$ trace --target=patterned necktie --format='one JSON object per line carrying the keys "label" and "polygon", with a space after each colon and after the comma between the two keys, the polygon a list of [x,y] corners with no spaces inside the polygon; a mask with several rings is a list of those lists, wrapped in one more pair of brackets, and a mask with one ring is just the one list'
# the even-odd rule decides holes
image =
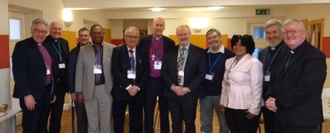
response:
{"label": "patterned necktie", "polygon": [[[186,48],[184,46],[182,49],[181,47],[181,51],[180,54],[181,52],[179,59],[178,60],[178,64],[177,65],[178,71],[182,70],[183,68],[184,57]],[[182,76],[179,76],[178,74],[178,84],[182,83],[181,82]]]}
{"label": "patterned necktie", "polygon": [[134,51],[133,50],[129,50],[130,55],[129,58],[131,69],[131,70],[135,70],[135,64],[134,55]]}

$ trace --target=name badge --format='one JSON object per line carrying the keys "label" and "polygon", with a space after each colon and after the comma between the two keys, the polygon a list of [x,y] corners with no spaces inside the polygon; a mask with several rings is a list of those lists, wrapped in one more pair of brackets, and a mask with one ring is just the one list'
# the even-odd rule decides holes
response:
{"label": "name badge", "polygon": [[50,75],[50,69],[47,68],[46,75]]}
{"label": "name badge", "polygon": [[178,73],[178,76],[184,76],[184,71],[180,70]]}
{"label": "name badge", "polygon": [[127,70],[127,78],[130,79],[135,79],[136,78],[136,74],[135,71],[129,70]]}
{"label": "name badge", "polygon": [[271,72],[266,72],[266,74],[264,76],[264,81],[269,82],[270,80]]}
{"label": "name badge", "polygon": [[100,65],[94,65],[93,68],[94,68],[93,71],[94,74],[102,74],[102,66]]}
{"label": "name badge", "polygon": [[65,67],[65,63],[60,63],[59,66],[60,69],[64,69]]}
{"label": "name badge", "polygon": [[213,76],[215,75],[211,74],[206,74],[205,77],[205,79],[212,81],[213,80]]}
{"label": "name badge", "polygon": [[155,61],[154,64],[154,69],[157,70],[161,70],[162,62],[163,61]]}

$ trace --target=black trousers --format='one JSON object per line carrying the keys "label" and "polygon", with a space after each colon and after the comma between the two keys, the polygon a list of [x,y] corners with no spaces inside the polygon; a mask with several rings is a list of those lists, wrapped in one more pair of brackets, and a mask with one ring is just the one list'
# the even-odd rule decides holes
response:
{"label": "black trousers", "polygon": [[81,106],[78,102],[75,102],[75,108],[77,119],[77,133],[87,133],[87,127],[88,129],[87,125],[88,121],[87,120],[87,116],[85,108],[85,106]]}
{"label": "black trousers", "polygon": [[62,79],[57,82],[57,84],[58,84],[56,92],[56,100],[55,102],[51,104],[50,109],[50,114],[49,133],[60,133],[61,129],[61,121],[63,110],[64,99],[66,91],[65,81],[66,80]]}
{"label": "black trousers", "polygon": [[167,98],[163,96],[164,86],[164,82],[162,78],[152,78],[150,77],[146,87],[145,90],[144,112],[145,120],[144,125],[145,129],[145,133],[154,133],[154,127],[153,129],[154,124],[153,119],[154,121],[154,115],[155,107],[157,100],[156,102],[157,95],[159,99],[158,105],[159,103],[159,107],[158,109],[160,113],[160,128],[161,132],[159,133],[169,133],[169,114],[168,103]]}
{"label": "black trousers", "polygon": [[184,120],[185,126],[185,132],[188,133],[196,133],[195,122],[196,117],[196,113],[197,99],[188,99],[183,96],[184,97],[179,97],[176,99],[168,99],[169,107],[171,115],[172,121],[172,125],[173,133],[182,133],[183,128],[182,125],[182,124]]}
{"label": "black trousers", "polygon": [[32,110],[28,110],[25,104],[24,97],[19,99],[20,103],[20,106],[22,110],[22,121],[23,133],[47,133],[47,127],[48,115],[50,104],[50,99],[51,85],[49,85],[45,87],[44,93],[42,98],[38,100],[36,100],[35,108]]}
{"label": "black trousers", "polygon": [[225,111],[225,115],[227,123],[231,133],[256,133],[257,130],[260,117],[260,115],[257,116],[252,119],[247,119],[247,115],[246,111],[248,110],[242,110],[226,108]]}
{"label": "black trousers", "polygon": [[113,108],[112,106],[113,112],[114,128],[114,132],[117,133],[127,133],[128,131],[124,131],[125,114],[127,105],[129,106],[129,121],[130,119],[129,125],[129,132],[132,133],[142,133],[143,129],[142,122],[143,124],[142,110],[143,102],[139,102],[135,100],[127,101],[118,100],[114,99],[113,102]]}
{"label": "black trousers", "polygon": [[264,121],[264,125],[265,133],[275,133],[275,126],[274,128],[275,122],[274,124],[275,118],[274,120],[275,116],[275,113],[269,110],[268,110],[265,106],[261,108]]}
{"label": "black trousers", "polygon": [[318,128],[318,126],[292,126],[284,125],[280,124],[275,118],[275,133],[313,133],[317,132]]}

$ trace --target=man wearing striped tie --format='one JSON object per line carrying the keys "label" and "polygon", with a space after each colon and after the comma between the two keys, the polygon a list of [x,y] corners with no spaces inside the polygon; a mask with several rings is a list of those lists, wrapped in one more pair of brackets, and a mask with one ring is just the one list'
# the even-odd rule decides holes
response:
{"label": "man wearing striped tie", "polygon": [[[139,41],[139,30],[135,27],[130,27],[125,30],[124,34],[125,44],[121,46],[117,47],[113,49],[112,62],[112,72],[114,79],[114,84],[112,94],[114,99],[113,106],[114,132],[117,133],[122,133],[126,132],[135,133],[142,133],[143,129],[142,124],[143,124],[142,109],[143,105],[144,91],[149,75],[149,68],[147,51],[139,47],[136,47]],[[129,123],[130,127],[129,131],[124,131],[124,125],[125,115],[127,104],[129,108],[129,113],[130,121]]]}

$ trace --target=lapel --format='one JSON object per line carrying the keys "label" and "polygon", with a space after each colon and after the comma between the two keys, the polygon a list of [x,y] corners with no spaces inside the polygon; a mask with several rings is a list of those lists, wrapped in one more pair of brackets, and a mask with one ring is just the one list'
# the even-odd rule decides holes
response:
{"label": "lapel", "polygon": [[109,54],[109,50],[110,50],[108,45],[105,43],[103,45],[103,67],[107,61],[109,57],[108,54]]}
{"label": "lapel", "polygon": [[[260,54],[262,54],[261,57],[261,61],[265,64],[267,63],[265,62],[269,61],[267,59],[269,50],[269,46],[265,48],[265,50]],[[267,65],[263,65],[263,71],[266,72],[266,68],[267,70],[266,66]],[[269,67],[269,64],[268,65]]]}
{"label": "lapel", "polygon": [[173,59],[171,64],[177,64],[172,66],[175,66],[175,72],[177,73],[178,57],[179,51],[179,45],[174,46],[176,47],[173,52],[174,53],[170,55],[173,57],[169,59]]}
{"label": "lapel", "polygon": [[163,40],[163,49],[165,54],[165,50],[166,52],[168,45],[167,47],[168,43],[168,38],[167,40],[165,36],[162,36]]}
{"label": "lapel", "polygon": [[123,58],[124,66],[127,66],[127,69],[130,69],[131,68],[129,60],[129,58],[128,53],[129,55],[128,50],[126,43],[125,45],[122,45],[121,48],[121,53]]}
{"label": "lapel", "polygon": [[64,44],[65,42],[63,38],[59,38],[58,41],[60,41],[60,44],[63,49],[66,56],[67,57],[69,53],[68,52],[68,47],[65,45]]}
{"label": "lapel", "polygon": [[[284,69],[285,70],[281,73],[280,77],[283,76],[294,63],[296,61],[302,56],[302,50],[300,49],[303,49],[305,43],[303,43],[294,50],[293,49],[294,53],[295,54],[292,54],[288,65],[286,69]],[[285,59],[284,57],[284,64],[282,65],[283,67],[284,68],[284,66],[287,60],[289,54],[291,54],[290,51],[291,50],[287,51],[286,52],[288,53],[286,57]]]}
{"label": "lapel", "polygon": [[136,66],[136,71],[139,70],[142,62],[142,57],[141,59],[142,52],[141,54],[140,48],[139,50],[137,46],[135,49],[136,49],[135,51],[136,53],[135,54],[135,58],[136,62],[135,60]]}
{"label": "lapel", "polygon": [[[32,44],[28,44],[26,45],[31,45],[31,47],[33,50],[33,52],[38,56],[36,57],[37,59],[38,60],[44,64],[44,62],[45,62],[43,57],[40,51],[39,52],[38,44],[35,42],[34,41],[31,37],[31,42],[30,43]],[[44,43],[43,44],[45,47]],[[46,50],[48,51],[47,48]]]}
{"label": "lapel", "polygon": [[84,47],[86,47],[86,52],[88,53],[87,56],[90,55],[89,58],[92,58],[93,62],[93,65],[97,64],[96,63],[95,55],[95,51],[93,45],[91,44],[86,44],[88,45]]}
{"label": "lapel", "polygon": [[188,48],[188,53],[185,66],[184,70],[185,70],[185,73],[190,71],[186,71],[187,70],[189,70],[189,67],[186,66],[189,66],[190,62],[192,62],[194,58],[193,53],[195,53],[194,49],[194,45],[190,43],[189,50]]}
{"label": "lapel", "polygon": [[149,50],[146,52],[150,53],[149,52],[152,42],[152,35],[150,35],[149,37],[148,35],[147,42],[145,43],[148,43],[144,45],[146,45],[146,50]]}

